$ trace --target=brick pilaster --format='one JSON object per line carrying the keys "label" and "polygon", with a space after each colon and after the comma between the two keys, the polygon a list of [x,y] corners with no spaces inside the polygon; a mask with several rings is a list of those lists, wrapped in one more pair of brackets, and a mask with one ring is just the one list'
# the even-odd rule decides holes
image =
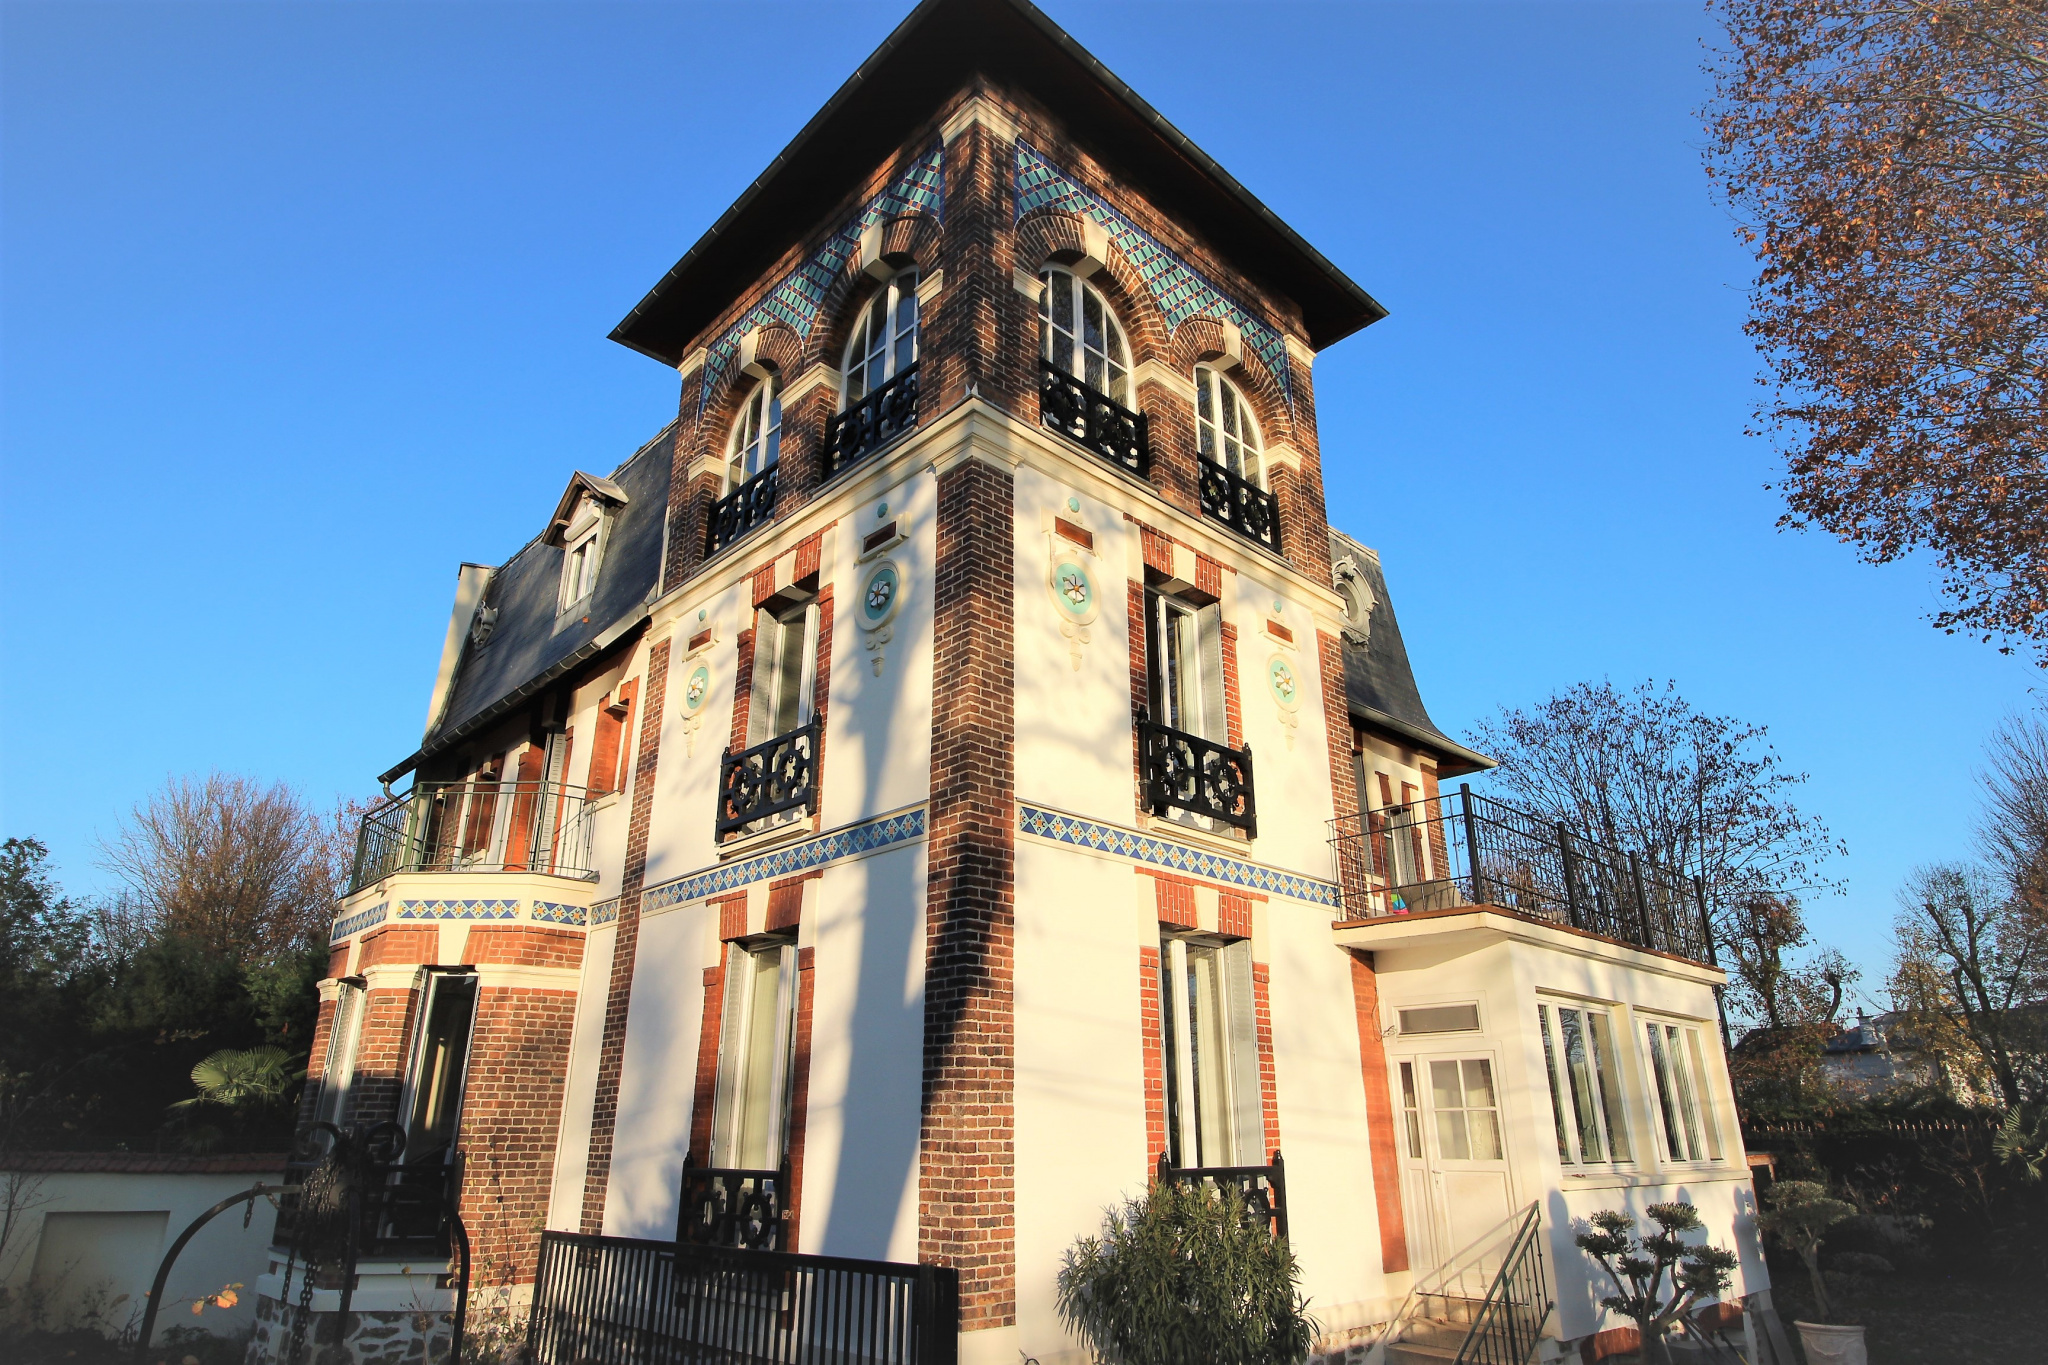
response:
{"label": "brick pilaster", "polygon": [[601,1233],[617,1114],[618,1097],[640,917],[640,895],[644,880],[671,643],[664,639],[650,648],[619,902],[619,913],[598,1063],[587,1170],[580,1225],[585,1233]]}
{"label": "brick pilaster", "polygon": [[1157,946],[1146,946],[1139,949],[1140,982],[1139,989],[1148,1170],[1168,1149],[1163,1052],[1163,1028],[1161,998],[1161,955]]}
{"label": "brick pilaster", "polygon": [[1268,1159],[1280,1149],[1281,1143],[1270,995],[1270,966],[1265,963],[1254,962],[1252,968],[1252,985],[1261,1094],[1261,1105],[1264,1140],[1262,1159]]}
{"label": "brick pilaster", "polygon": [[699,1047],[692,1104],[688,1154],[700,1165],[709,1165],[712,1159],[711,1146],[723,1005],[723,962],[719,966],[705,969],[703,976],[703,999]]}
{"label": "brick pilaster", "polygon": [[927,946],[919,1191],[919,1258],[959,1269],[963,1330],[1011,1325],[1016,1317],[1014,1174],[1014,491],[1010,473],[969,460],[939,477],[934,603],[936,640],[934,707],[926,921]]}
{"label": "brick pilaster", "polygon": [[1376,975],[1371,953],[1353,952],[1350,966],[1361,1055],[1362,1079],[1367,1119],[1367,1143],[1379,1224],[1383,1270],[1388,1273],[1408,1270],[1409,1262],[1388,1068],[1380,1025]]}

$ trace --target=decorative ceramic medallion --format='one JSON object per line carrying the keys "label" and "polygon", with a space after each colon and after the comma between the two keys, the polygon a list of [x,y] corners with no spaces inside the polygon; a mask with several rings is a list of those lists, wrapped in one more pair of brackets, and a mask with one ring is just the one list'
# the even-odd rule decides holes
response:
{"label": "decorative ceramic medallion", "polygon": [[894,635],[891,624],[901,604],[905,591],[905,584],[901,569],[891,560],[883,559],[870,566],[861,581],[856,620],[866,637],[866,648],[871,655],[873,671],[877,677],[882,673],[886,646]]}
{"label": "decorative ceramic medallion", "polygon": [[[1066,530],[1047,531],[1048,563],[1046,587],[1056,610],[1060,631],[1068,642],[1071,667],[1078,672],[1081,665],[1082,649],[1091,639],[1090,627],[1100,614],[1100,591],[1089,561],[1096,557],[1091,544],[1082,544],[1074,537],[1084,537],[1092,543],[1095,535],[1077,521],[1062,516],[1053,524]],[[1077,499],[1068,499],[1068,513],[1078,519]]]}
{"label": "decorative ceramic medallion", "polygon": [[1269,655],[1265,670],[1268,689],[1277,706],[1276,717],[1283,728],[1287,746],[1291,749],[1298,724],[1301,684],[1296,664],[1279,651]]}

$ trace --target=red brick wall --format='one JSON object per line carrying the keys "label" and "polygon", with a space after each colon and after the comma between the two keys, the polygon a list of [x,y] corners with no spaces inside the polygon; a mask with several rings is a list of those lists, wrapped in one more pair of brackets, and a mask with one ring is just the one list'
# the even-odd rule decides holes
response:
{"label": "red brick wall", "polygon": [[461,1112],[459,1142],[466,1162],[460,1208],[472,1241],[475,1277],[483,1283],[532,1281],[538,1249],[537,1231],[547,1213],[577,996],[577,991],[487,987],[480,990]]}
{"label": "red brick wall", "polygon": [[788,1250],[800,1251],[803,1179],[807,1124],[807,1096],[811,1068],[813,1013],[815,978],[815,949],[807,947],[798,951],[797,1014],[792,1060],[790,1128],[788,1154],[791,1185],[788,1228]]}
{"label": "red brick wall", "polygon": [[1388,1078],[1388,1067],[1380,1025],[1376,975],[1370,953],[1351,953],[1351,973],[1361,1054],[1362,1079],[1367,1117],[1367,1145],[1377,1207],[1383,1269],[1390,1273],[1409,1269],[1394,1120]]}
{"label": "red brick wall", "polygon": [[1281,1144],[1276,1069],[1273,1043],[1270,993],[1270,969],[1267,963],[1253,962],[1252,982],[1264,1133],[1264,1153],[1267,1158],[1279,1150]]}
{"label": "red brick wall", "polygon": [[1168,1149],[1163,1052],[1163,1030],[1161,996],[1161,956],[1158,947],[1146,946],[1139,949],[1140,982],[1139,989],[1148,1170]]}
{"label": "red brick wall", "polygon": [[534,926],[497,926],[477,925],[470,929],[464,954],[468,964],[498,964],[581,969],[585,936],[581,932]]}
{"label": "red brick wall", "polygon": [[689,1154],[698,1165],[710,1165],[716,1082],[723,1006],[723,964],[705,970],[703,974],[704,993],[699,1045],[691,1114]]}
{"label": "red brick wall", "polygon": [[1014,518],[1012,476],[978,461],[969,460],[939,477],[935,580],[936,676],[949,681],[934,697],[920,1169],[920,1258],[959,1269],[963,1330],[1015,1322],[1014,1111]]}
{"label": "red brick wall", "polygon": [[640,917],[640,895],[644,878],[671,642],[664,639],[653,646],[649,656],[622,877],[616,936],[598,1062],[587,1171],[580,1226],[587,1233],[601,1233],[617,1112],[617,1105]]}

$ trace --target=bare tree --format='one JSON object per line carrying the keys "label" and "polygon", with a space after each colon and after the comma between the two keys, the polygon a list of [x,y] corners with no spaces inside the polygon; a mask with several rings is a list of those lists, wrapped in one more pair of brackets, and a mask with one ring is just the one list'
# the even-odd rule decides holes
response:
{"label": "bare tree", "polygon": [[1988,766],[1982,777],[1986,795],[1986,809],[1979,830],[1979,847],[2017,893],[2032,900],[2037,906],[2048,910],[2048,710],[2037,709],[2009,717],[1992,736]]}
{"label": "bare tree", "polygon": [[1748,329],[1768,365],[1768,394],[1756,416],[1786,458],[1784,525],[1823,527],[1876,564],[1931,550],[1950,606],[1933,618],[1939,628],[2028,643],[2048,662],[2048,337],[2041,320],[2048,293],[2048,4],[2041,0],[1717,0],[1728,38],[1708,64],[1716,91],[1706,112],[1708,168],[1726,194],[1759,258]]}
{"label": "bare tree", "polygon": [[1738,1012],[1776,1030],[1802,1024],[1832,1026],[1840,1015],[1846,992],[1862,975],[1837,949],[1820,948],[1804,961],[1794,962],[1788,954],[1814,946],[1798,898],[1760,893],[1740,898],[1723,917],[1731,962],[1731,990]]}
{"label": "bare tree", "polygon": [[2008,1106],[2048,1098],[2048,915],[1982,867],[1950,863],[1917,869],[1902,892],[1896,927],[1896,957],[1891,987],[1896,1005],[1943,1063],[1970,1087],[1987,1090]]}
{"label": "bare tree", "polygon": [[103,936],[139,939],[174,933],[234,959],[266,959],[316,940],[327,927],[345,868],[337,819],[317,812],[292,787],[216,772],[203,777],[176,777],[134,807],[116,839],[101,846],[103,865],[122,879],[125,894],[102,919]]}

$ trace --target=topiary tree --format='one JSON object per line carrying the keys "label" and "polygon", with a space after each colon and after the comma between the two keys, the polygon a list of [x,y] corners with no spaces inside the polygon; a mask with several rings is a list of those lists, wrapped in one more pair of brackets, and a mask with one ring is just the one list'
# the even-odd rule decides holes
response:
{"label": "topiary tree", "polygon": [[1789,1180],[1776,1183],[1767,1195],[1768,1209],[1758,1217],[1759,1228],[1766,1236],[1796,1251],[1808,1270],[1817,1310],[1825,1322],[1831,1311],[1819,1262],[1819,1249],[1828,1228],[1858,1213],[1854,1205],[1829,1196],[1823,1183]]}
{"label": "topiary tree", "polygon": [[1701,1230],[1704,1226],[1693,1206],[1683,1201],[1648,1206],[1647,1213],[1661,1230],[1637,1239],[1635,1218],[1627,1213],[1611,1210],[1597,1212],[1588,1220],[1595,1230],[1577,1235],[1576,1244],[1602,1265],[1618,1292],[1601,1300],[1602,1305],[1633,1320],[1640,1331],[1643,1359],[1667,1363],[1671,1360],[1664,1334],[1706,1296],[1717,1295],[1729,1285],[1737,1260],[1734,1253],[1714,1245],[1692,1245],[1682,1240],[1682,1234]]}
{"label": "topiary tree", "polygon": [[1239,1193],[1156,1182],[1144,1196],[1106,1214],[1102,1236],[1080,1238],[1066,1254],[1058,1279],[1058,1307],[1063,1320],[1090,1343],[1099,1359],[1111,1365],[1183,1365],[1194,1360],[1221,1365],[1294,1365],[1305,1358],[1319,1330],[1297,1288],[1299,1269],[1285,1241],[1272,1236],[1264,1219],[1251,1214]]}

